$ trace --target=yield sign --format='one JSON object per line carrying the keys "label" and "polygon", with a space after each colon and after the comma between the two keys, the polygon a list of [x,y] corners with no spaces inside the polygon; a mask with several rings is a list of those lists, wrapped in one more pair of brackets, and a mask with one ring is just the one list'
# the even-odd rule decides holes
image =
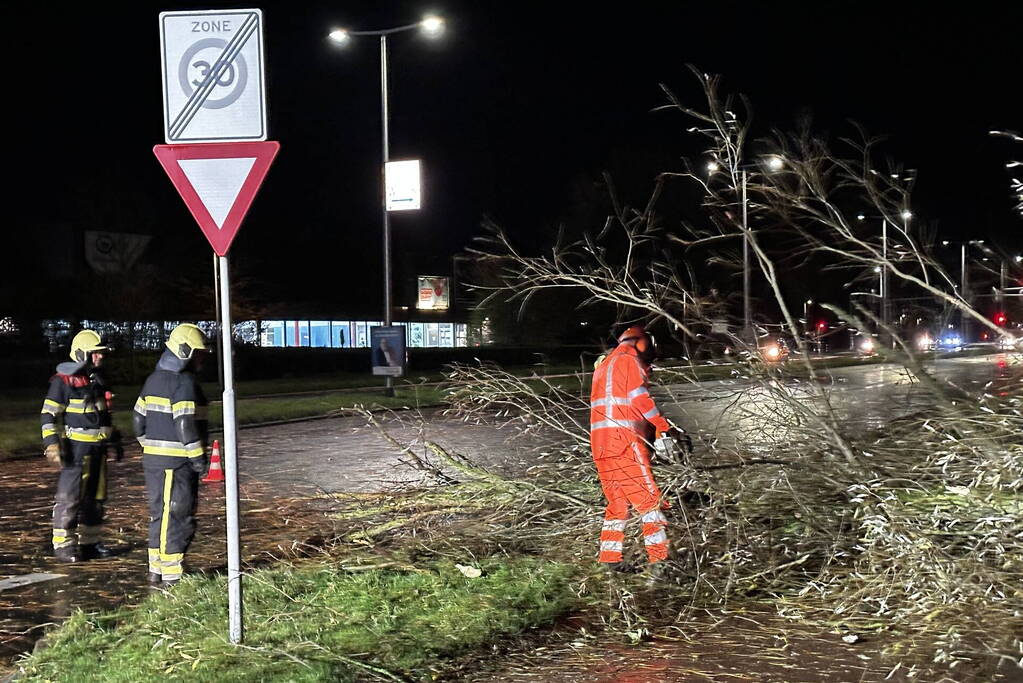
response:
{"label": "yield sign", "polygon": [[155,154],[207,238],[216,254],[225,256],[280,147],[278,141],[256,142],[158,145],[153,148]]}

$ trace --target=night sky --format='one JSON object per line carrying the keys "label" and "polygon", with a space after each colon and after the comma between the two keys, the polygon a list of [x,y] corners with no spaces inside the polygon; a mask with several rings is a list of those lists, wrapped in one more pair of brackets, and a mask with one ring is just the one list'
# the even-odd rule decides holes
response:
{"label": "night sky", "polygon": [[[607,169],[620,178],[630,201],[641,203],[658,171],[680,169],[679,156],[693,147],[679,113],[650,111],[666,102],[658,84],[665,83],[685,101],[699,106],[701,95],[685,64],[725,76],[725,89],[750,96],[759,134],[811,112],[818,128],[834,135],[851,133],[850,119],[890,138],[890,152],[918,174],[913,210],[944,238],[982,237],[1017,250],[1020,246],[1021,221],[1012,214],[1005,163],[1014,151],[1009,143],[986,135],[991,128],[1023,128],[1019,41],[1023,5],[1012,1],[943,5],[919,2],[630,2],[599,8],[596,3],[449,2],[432,4],[371,2],[207,3],[202,9],[261,6],[265,14],[270,136],[283,149],[232,250],[233,261],[289,296],[333,303],[379,301],[381,256],[377,177],[380,149],[378,44],[366,37],[340,49],[325,39],[330,28],[377,29],[418,21],[429,10],[447,19],[445,38],[431,43],[411,32],[390,39],[392,158],[422,157],[426,179],[425,209],[416,215],[396,215],[392,221],[396,262],[413,271],[449,270],[451,257],[479,233],[481,218],[489,216],[526,244],[546,240],[585,186]],[[197,8],[195,4],[135,2],[126,6],[38,4],[31,10],[8,10],[7,77],[9,167],[14,173],[7,230],[37,233],[56,223],[79,223],[87,229],[154,233],[156,253],[209,262],[208,246],[150,151],[162,139],[158,11]]]}

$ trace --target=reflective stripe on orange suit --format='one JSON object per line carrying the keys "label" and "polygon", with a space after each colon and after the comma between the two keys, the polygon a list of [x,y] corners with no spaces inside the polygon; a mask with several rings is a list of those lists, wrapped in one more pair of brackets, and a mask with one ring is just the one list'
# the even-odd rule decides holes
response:
{"label": "reflective stripe on orange suit", "polygon": [[667,558],[666,520],[661,512],[661,493],[652,475],[646,438],[652,425],[658,432],[670,430],[670,426],[661,414],[647,389],[647,374],[632,344],[621,344],[609,354],[594,372],[591,394],[590,433],[592,451],[603,491],[608,503],[600,539],[600,562],[617,562],[621,560],[625,525],[628,518],[630,505],[642,516],[644,541],[651,563]]}

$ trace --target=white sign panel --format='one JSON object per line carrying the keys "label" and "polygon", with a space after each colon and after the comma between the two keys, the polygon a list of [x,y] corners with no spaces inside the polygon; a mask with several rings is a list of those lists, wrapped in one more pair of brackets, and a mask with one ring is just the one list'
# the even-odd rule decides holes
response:
{"label": "white sign panel", "polygon": [[385,167],[386,211],[417,210],[421,208],[421,176],[419,160],[397,161],[387,162]]}
{"label": "white sign panel", "polygon": [[258,9],[163,12],[159,14],[161,45],[165,139],[168,144],[208,142],[263,141],[267,139],[262,11]]}

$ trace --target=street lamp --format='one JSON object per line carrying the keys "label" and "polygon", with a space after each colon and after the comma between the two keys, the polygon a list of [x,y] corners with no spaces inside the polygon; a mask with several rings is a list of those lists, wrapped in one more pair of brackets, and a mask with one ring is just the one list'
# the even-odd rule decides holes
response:
{"label": "street lamp", "polygon": [[[382,204],[384,278],[384,326],[390,326],[392,322],[392,285],[389,212],[387,207],[385,170],[389,161],[389,96],[387,36],[419,29],[427,37],[435,38],[443,32],[445,24],[442,18],[430,15],[425,17],[419,22],[381,30],[359,31],[350,31],[339,28],[332,30],[328,35],[329,39],[339,45],[347,45],[352,37],[367,36],[379,37],[380,55],[382,136],[381,200]],[[393,379],[389,374],[386,378],[385,395],[394,396]]]}
{"label": "street lamp", "polygon": [[[960,299],[969,307],[968,278],[967,262],[966,255],[968,246],[977,246],[983,249],[988,250],[984,245],[984,240],[970,240],[959,242],[944,240],[940,243],[944,246],[952,246],[956,245],[960,246],[960,262],[961,272]],[[960,335],[964,341],[969,340],[969,326],[970,320],[965,310],[960,309]]]}
{"label": "street lamp", "polygon": [[[756,339],[753,329],[751,313],[751,277],[749,243],[748,212],[747,187],[748,183],[748,173],[749,169],[760,170],[757,165],[740,165],[735,168],[741,172],[740,184],[741,218],[741,225],[743,233],[743,339],[750,344],[756,344]],[[763,159],[764,164],[769,172],[777,172],[782,170],[785,166],[783,157],[776,155],[771,155]],[[710,160],[705,167],[710,176],[722,169],[721,165],[715,160]]]}
{"label": "street lamp", "polygon": [[[883,266],[874,268],[879,274],[879,287],[882,329],[885,334],[889,323],[890,311],[889,301],[890,297],[889,288],[888,247],[888,220],[887,216],[881,216],[882,226],[882,256]],[[905,224],[913,217],[913,213],[907,208],[900,211],[899,215]],[[861,223],[869,217],[861,213],[856,216]]]}

